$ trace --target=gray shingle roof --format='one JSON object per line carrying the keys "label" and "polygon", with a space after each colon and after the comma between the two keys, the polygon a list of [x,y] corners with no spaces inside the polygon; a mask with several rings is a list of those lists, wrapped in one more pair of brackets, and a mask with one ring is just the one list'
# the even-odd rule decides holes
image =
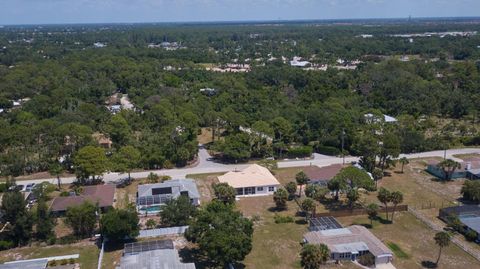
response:
{"label": "gray shingle roof", "polygon": [[159,188],[172,188],[172,194],[174,198],[178,197],[182,191],[188,191],[189,197],[191,198],[195,198],[199,199],[200,197],[195,181],[191,179],[172,179],[174,180],[169,180],[162,183],[150,184],[138,185],[138,197],[147,196],[152,196],[152,189]]}

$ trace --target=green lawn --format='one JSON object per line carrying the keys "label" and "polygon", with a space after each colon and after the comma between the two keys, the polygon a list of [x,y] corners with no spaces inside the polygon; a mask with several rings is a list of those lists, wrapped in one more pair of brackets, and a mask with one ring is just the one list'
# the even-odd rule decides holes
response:
{"label": "green lawn", "polygon": [[58,256],[76,254],[80,255],[78,262],[80,263],[82,269],[96,269],[99,255],[99,250],[97,246],[90,244],[81,243],[73,245],[51,246],[46,246],[42,247],[38,246],[32,247],[26,247],[18,248],[2,251],[0,251],[0,262],[4,262],[16,260],[21,259],[31,259],[48,257],[53,256]]}

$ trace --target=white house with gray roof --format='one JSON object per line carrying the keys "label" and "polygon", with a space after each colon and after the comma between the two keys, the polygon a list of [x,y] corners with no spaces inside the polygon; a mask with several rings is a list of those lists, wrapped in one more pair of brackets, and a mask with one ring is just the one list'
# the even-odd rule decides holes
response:
{"label": "white house with gray roof", "polygon": [[162,183],[139,185],[137,191],[137,211],[140,213],[152,213],[159,212],[161,208],[168,200],[175,199],[182,195],[189,197],[192,204],[197,206],[200,205],[200,196],[195,181],[191,179],[172,179],[174,180],[169,180]]}
{"label": "white house with gray roof", "polygon": [[346,228],[342,228],[308,232],[304,236],[304,242],[310,244],[325,244],[329,248],[331,255],[330,259],[335,260],[349,260],[354,261],[365,254],[370,253],[375,257],[375,265],[390,263],[393,259],[393,252],[385,245],[365,227],[357,225],[353,225]]}

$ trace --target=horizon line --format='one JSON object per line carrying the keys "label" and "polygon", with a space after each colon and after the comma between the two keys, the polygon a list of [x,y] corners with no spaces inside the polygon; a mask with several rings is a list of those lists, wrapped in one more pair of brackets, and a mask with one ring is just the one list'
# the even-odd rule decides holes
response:
{"label": "horizon line", "polygon": [[11,24],[0,24],[0,27],[25,26],[48,26],[71,25],[130,25],[153,24],[179,24],[177,25],[185,24],[193,25],[224,24],[251,24],[262,23],[266,24],[271,23],[296,23],[319,22],[339,22],[346,21],[344,22],[379,21],[396,21],[415,22],[415,20],[423,21],[432,20],[463,20],[474,19],[480,21],[480,16],[460,16],[418,17],[408,16],[410,17],[398,17],[384,18],[380,17],[362,18],[348,18],[326,19],[269,19],[247,20],[222,20],[200,21],[168,21],[122,22],[81,22],[37,23]]}

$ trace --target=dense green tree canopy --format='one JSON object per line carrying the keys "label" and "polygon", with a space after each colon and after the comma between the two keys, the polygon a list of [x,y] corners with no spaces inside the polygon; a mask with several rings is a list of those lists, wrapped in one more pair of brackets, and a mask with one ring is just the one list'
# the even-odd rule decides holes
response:
{"label": "dense green tree canopy", "polygon": [[103,214],[100,220],[100,228],[102,235],[106,237],[108,240],[116,242],[121,241],[128,238],[135,238],[139,233],[139,219],[136,211],[131,209],[124,210],[122,209],[110,209],[107,213]]}
{"label": "dense green tree canopy", "polygon": [[253,224],[250,220],[242,216],[240,212],[234,210],[231,205],[215,201],[208,204],[198,212],[197,216],[192,221],[185,234],[188,240],[198,244],[200,250],[212,263],[224,266],[232,262],[242,261],[252,248]]}

